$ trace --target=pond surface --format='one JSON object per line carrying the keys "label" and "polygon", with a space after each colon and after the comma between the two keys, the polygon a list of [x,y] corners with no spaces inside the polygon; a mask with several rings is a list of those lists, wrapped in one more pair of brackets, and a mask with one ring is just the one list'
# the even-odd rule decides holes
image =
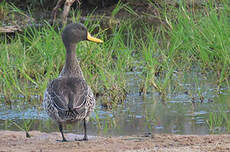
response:
{"label": "pond surface", "polygon": [[[167,95],[166,100],[163,102],[158,92],[150,92],[145,95],[140,95],[138,91],[138,85],[140,81],[137,73],[127,73],[129,80],[129,85],[130,91],[124,104],[120,105],[115,109],[109,111],[100,106],[98,102],[95,112],[91,114],[91,118],[88,124],[88,132],[92,135],[116,135],[114,136],[153,133],[165,133],[188,134],[207,134],[211,133],[209,127],[208,122],[210,118],[210,112],[219,113],[220,110],[223,113],[229,113],[229,106],[228,101],[230,98],[227,87],[222,89],[219,95],[215,93],[216,91],[216,87],[211,78],[206,79],[202,78],[196,79],[197,84],[193,81],[194,77],[192,74],[182,85],[193,93],[189,95],[186,91],[182,90],[173,91]],[[47,132],[58,131],[56,123],[49,119],[47,114],[43,110],[42,105],[37,103],[40,102],[37,97],[32,98],[34,101],[29,102],[23,101],[23,98],[19,96],[19,99],[9,106],[10,105],[1,104],[0,109],[0,129],[15,130],[20,130],[15,123],[23,127],[23,124],[27,122],[33,121],[31,128],[33,130],[39,130]],[[83,134],[82,121],[73,125],[65,125],[65,132],[79,133]],[[222,126],[217,133],[223,133],[227,132],[225,126]],[[198,94],[202,94],[205,99],[201,102],[200,98]],[[178,79],[178,74],[173,77]]]}

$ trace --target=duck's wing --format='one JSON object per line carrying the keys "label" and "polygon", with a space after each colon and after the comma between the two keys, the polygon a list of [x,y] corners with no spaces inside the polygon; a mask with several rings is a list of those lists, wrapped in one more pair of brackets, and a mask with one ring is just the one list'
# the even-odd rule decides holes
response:
{"label": "duck's wing", "polygon": [[53,104],[58,111],[69,111],[73,110],[79,114],[83,112],[84,112],[86,103],[87,97],[90,93],[89,91],[90,91],[88,86],[84,79],[76,78],[57,78],[50,83],[48,88],[47,90],[51,99]]}

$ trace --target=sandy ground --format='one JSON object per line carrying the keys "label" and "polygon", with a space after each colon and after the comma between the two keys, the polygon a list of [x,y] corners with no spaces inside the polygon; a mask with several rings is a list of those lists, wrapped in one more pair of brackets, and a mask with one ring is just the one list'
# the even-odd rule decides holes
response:
{"label": "sandy ground", "polygon": [[101,152],[230,152],[230,135],[205,135],[201,136],[197,135],[180,135],[158,134],[152,135],[148,137],[136,136],[109,137],[101,137],[89,136],[89,141],[72,141],[76,138],[80,138],[81,137],[73,134],[66,134],[67,139],[71,142],[59,142],[55,140],[61,139],[60,133],[56,132],[52,133],[45,133],[37,131],[31,131],[30,133],[32,137],[27,139],[24,132],[12,131],[0,131],[0,152],[38,152]]}

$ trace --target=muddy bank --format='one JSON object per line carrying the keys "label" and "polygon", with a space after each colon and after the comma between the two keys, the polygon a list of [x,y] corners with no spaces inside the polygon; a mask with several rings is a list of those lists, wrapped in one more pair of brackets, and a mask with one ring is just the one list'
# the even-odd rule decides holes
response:
{"label": "muddy bank", "polygon": [[37,131],[29,132],[33,136],[30,138],[26,138],[24,132],[12,131],[0,131],[0,151],[3,152],[15,151],[20,152],[31,151],[36,152],[34,151],[45,152],[49,151],[64,152],[62,151],[69,152],[75,151],[82,152],[108,152],[114,152],[125,151],[129,152],[142,151],[158,151],[156,152],[163,151],[161,152],[168,151],[182,152],[205,151],[213,152],[220,151],[224,152],[230,151],[230,135],[178,135],[160,134],[156,134],[150,137],[134,136],[110,137],[101,137],[89,136],[89,141],[72,141],[76,138],[81,138],[81,137],[70,133],[65,135],[71,142],[57,142],[56,140],[62,138],[58,132],[49,133],[45,133]]}

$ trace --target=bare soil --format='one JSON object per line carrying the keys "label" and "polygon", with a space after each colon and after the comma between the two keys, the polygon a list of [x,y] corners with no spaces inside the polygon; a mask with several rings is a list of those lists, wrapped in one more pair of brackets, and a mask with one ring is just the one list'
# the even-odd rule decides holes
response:
{"label": "bare soil", "polygon": [[35,131],[31,131],[30,133],[32,137],[27,139],[25,136],[25,132],[13,131],[0,131],[0,152],[38,152],[73,152],[71,151],[80,152],[170,152],[230,152],[230,135],[182,135],[160,134],[155,134],[151,136],[147,137],[141,136],[132,136],[110,137],[103,137],[89,136],[89,141],[74,141],[75,138],[81,138],[81,135],[75,135],[70,133],[66,134],[67,139],[71,142],[60,142],[55,140],[61,139],[60,132],[46,133]]}

